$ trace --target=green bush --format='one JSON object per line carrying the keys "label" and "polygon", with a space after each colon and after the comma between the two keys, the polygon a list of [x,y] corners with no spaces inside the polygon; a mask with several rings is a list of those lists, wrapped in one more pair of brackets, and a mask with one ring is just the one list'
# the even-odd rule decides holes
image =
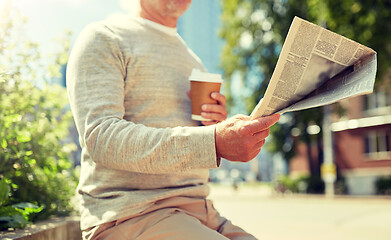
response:
{"label": "green bush", "polygon": [[387,176],[389,177],[381,177],[377,179],[375,183],[377,194],[384,195],[391,195],[391,176]]}
{"label": "green bush", "polygon": [[22,203],[7,205],[9,198],[10,189],[9,185],[8,180],[3,177],[0,181],[0,230],[10,228],[22,228],[26,226],[29,222],[32,213],[37,213],[43,209],[31,203]]}
{"label": "green bush", "polygon": [[300,177],[294,178],[290,178],[292,177],[285,175],[283,175],[278,178],[277,183],[277,191],[283,192],[298,193],[304,193],[319,194],[324,193],[325,186],[323,180],[319,177],[310,176],[304,175]]}
{"label": "green bush", "polygon": [[76,144],[66,140],[69,133],[68,129],[73,121],[69,110],[66,92],[65,88],[58,85],[48,84],[53,77],[60,77],[59,70],[62,65],[66,63],[69,49],[69,39],[60,39],[61,50],[50,59],[42,58],[38,44],[23,40],[20,36],[25,22],[15,9],[5,5],[0,7],[0,229],[20,227],[24,227],[28,222],[47,218],[52,215],[61,215],[68,214],[73,210],[70,202],[76,186],[76,178],[70,158],[70,152],[76,149]]}
{"label": "green bush", "polygon": [[287,175],[281,175],[277,180],[277,191],[281,192],[282,193],[287,193],[287,192],[291,193],[295,193],[299,192],[299,183],[298,179],[294,179],[290,177]]}
{"label": "green bush", "polygon": [[[4,186],[5,182],[10,189],[6,192],[7,187],[3,187],[2,195],[10,195],[0,203],[0,216],[4,216],[3,210],[10,205],[27,202],[36,205],[33,209],[43,209],[27,220],[35,220],[47,218],[51,215],[68,214],[72,209],[69,203],[75,188],[75,177],[72,171],[73,166],[69,158],[69,153],[76,148],[72,142],[67,144],[62,141],[68,136],[68,128],[71,122],[71,112],[66,110],[66,97],[65,90],[58,86],[48,86],[44,89],[38,89],[28,82],[18,79],[4,73],[0,73],[0,126],[4,126],[0,130],[0,175]],[[5,220],[0,219],[0,223]]]}

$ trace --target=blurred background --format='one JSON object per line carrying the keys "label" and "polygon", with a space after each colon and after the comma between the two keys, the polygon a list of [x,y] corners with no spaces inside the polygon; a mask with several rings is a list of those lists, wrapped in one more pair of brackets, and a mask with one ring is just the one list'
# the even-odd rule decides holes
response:
{"label": "blurred background", "polygon": [[[389,239],[391,232],[391,84],[391,1],[337,0],[194,0],[190,8],[179,22],[178,33],[201,59],[209,71],[224,75],[223,92],[227,97],[230,116],[239,113],[248,115],[262,97],[272,74],[293,17],[297,16],[322,26],[371,48],[377,52],[378,69],[374,93],[345,100],[327,107],[283,114],[279,123],[272,128],[266,144],[257,158],[249,163],[234,163],[223,160],[221,167],[210,171],[211,197],[215,199],[217,208],[243,226],[247,226],[255,235],[265,239],[286,239],[285,232],[293,239]],[[137,9],[135,0],[0,0],[0,214],[0,229],[20,228],[31,222],[57,215],[67,215],[73,212],[72,196],[77,183],[80,159],[80,149],[66,94],[65,72],[69,54],[80,31],[89,23],[120,14],[134,13]],[[331,232],[335,234],[320,237],[319,233]],[[288,231],[278,231],[282,226]]]}

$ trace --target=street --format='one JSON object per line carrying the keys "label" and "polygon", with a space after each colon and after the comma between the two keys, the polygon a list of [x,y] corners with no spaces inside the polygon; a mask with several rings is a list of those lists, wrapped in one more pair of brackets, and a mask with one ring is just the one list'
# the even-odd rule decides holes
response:
{"label": "street", "polygon": [[229,219],[235,224],[241,227],[255,236],[259,239],[266,240],[391,240],[391,198],[357,197],[348,196],[342,197],[327,198],[323,196],[305,195],[297,195],[285,196],[272,194],[271,190],[265,187],[240,187],[236,192],[232,187],[226,186],[212,186],[210,198],[214,201],[215,208],[219,210],[221,214]]}

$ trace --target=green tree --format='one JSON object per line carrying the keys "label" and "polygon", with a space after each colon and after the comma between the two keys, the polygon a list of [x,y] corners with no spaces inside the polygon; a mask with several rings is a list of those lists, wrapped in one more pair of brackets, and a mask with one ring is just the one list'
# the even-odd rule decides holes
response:
{"label": "green tree", "polygon": [[[69,153],[76,148],[75,144],[67,141],[68,129],[72,121],[72,115],[68,108],[66,90],[58,85],[49,85],[48,81],[54,77],[58,77],[60,66],[66,63],[69,49],[69,32],[60,38],[61,44],[61,51],[55,54],[52,59],[47,60],[41,56],[38,44],[23,39],[23,27],[26,20],[22,18],[17,10],[7,5],[3,5],[0,14],[0,170],[0,229],[10,227],[23,227],[30,221],[47,218],[52,215],[69,214],[72,210],[70,200],[74,193],[76,182]],[[37,87],[34,83],[39,83]]]}
{"label": "green tree", "polygon": [[[223,7],[221,37],[226,41],[222,55],[222,65],[228,89],[239,83],[243,87],[240,94],[231,89],[231,93],[227,98],[228,102],[231,107],[239,103],[244,103],[247,113],[251,111],[263,95],[276,63],[284,40],[294,16],[298,16],[309,21],[326,27],[331,30],[372,48],[378,53],[378,72],[376,82],[377,86],[387,86],[390,80],[391,44],[391,0],[368,1],[362,0],[349,0],[345,1],[331,0],[305,0],[301,1],[287,0],[222,0]],[[313,160],[310,145],[313,141],[321,148],[321,134],[310,136],[306,131],[309,125],[321,125],[323,117],[321,108],[307,110],[286,114],[288,121],[281,122],[271,130],[272,139],[270,149],[276,152],[282,152],[289,161],[293,153],[294,148],[291,134],[292,128],[300,129],[299,139],[307,143],[307,153],[312,174],[319,175],[319,161],[321,156]]]}

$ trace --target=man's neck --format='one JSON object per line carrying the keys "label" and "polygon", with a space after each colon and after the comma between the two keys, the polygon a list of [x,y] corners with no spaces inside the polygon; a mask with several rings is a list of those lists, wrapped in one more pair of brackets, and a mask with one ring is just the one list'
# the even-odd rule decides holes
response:
{"label": "man's neck", "polygon": [[177,26],[178,18],[168,17],[162,17],[154,15],[144,11],[141,11],[139,14],[140,17],[144,18],[149,20],[160,24],[169,27],[173,27],[173,28]]}

